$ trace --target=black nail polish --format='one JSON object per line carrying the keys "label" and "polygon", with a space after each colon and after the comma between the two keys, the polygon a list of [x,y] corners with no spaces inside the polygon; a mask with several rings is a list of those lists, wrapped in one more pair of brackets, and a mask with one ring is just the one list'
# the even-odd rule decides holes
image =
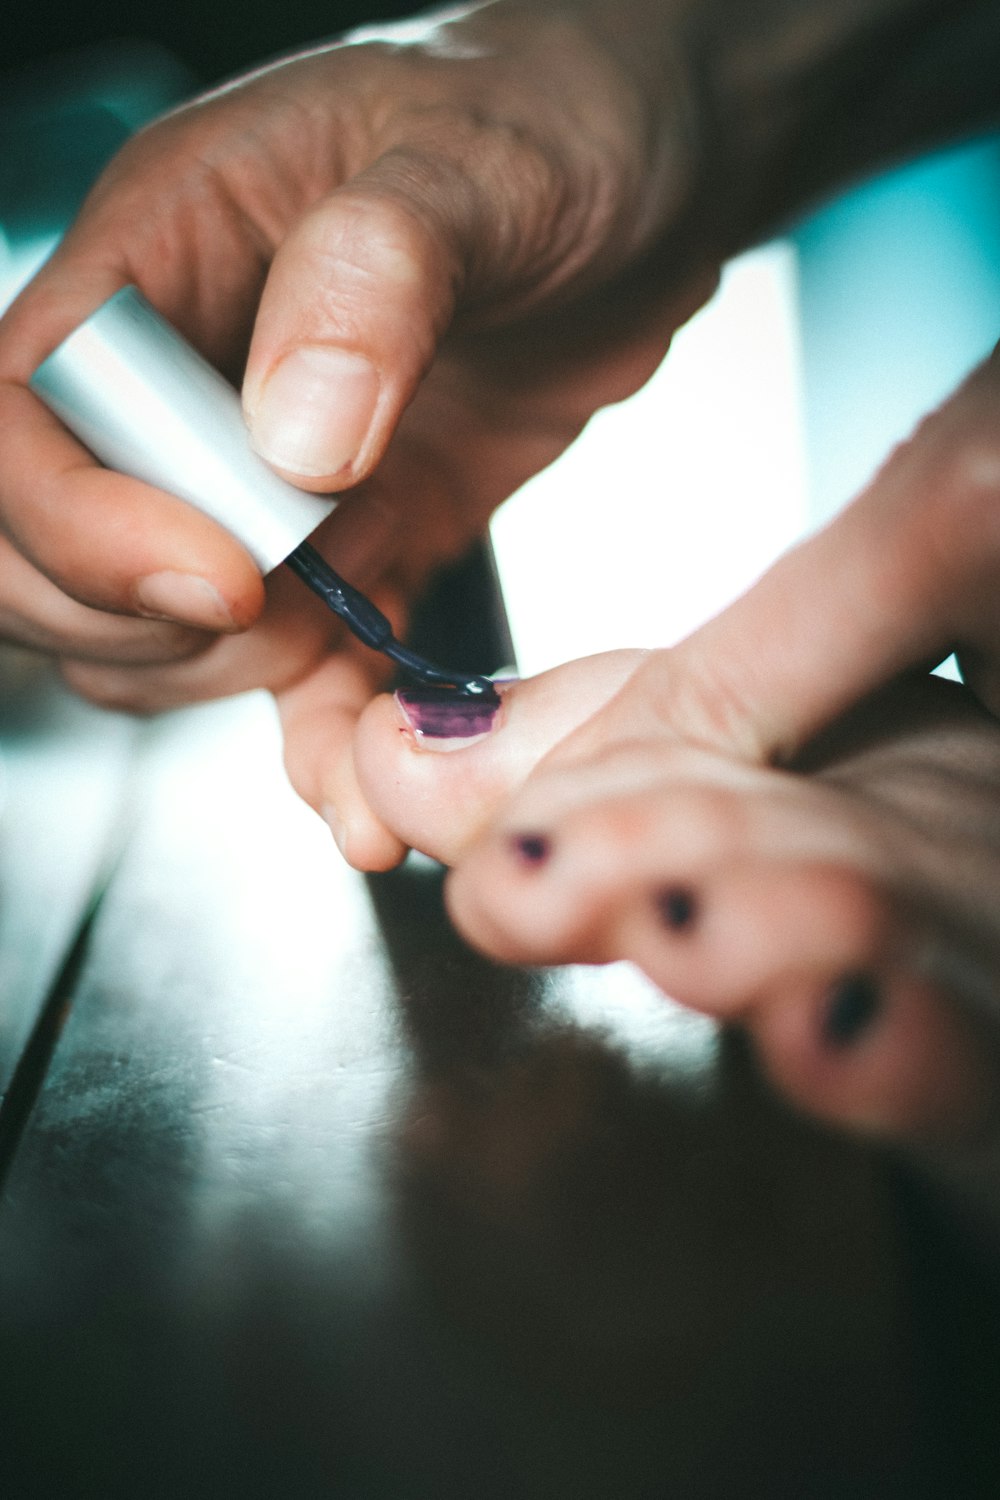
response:
{"label": "black nail polish", "polygon": [[840,1049],[851,1046],[875,1021],[881,1008],[882,1000],[878,985],[872,978],[864,974],[853,974],[845,977],[833,986],[828,997],[822,1023],[823,1038],[829,1046]]}
{"label": "black nail polish", "polygon": [[692,928],[698,915],[698,904],[696,896],[690,888],[682,886],[674,886],[666,889],[659,894],[656,900],[657,909],[662,922],[673,931],[682,931]]}
{"label": "black nail polish", "polygon": [[510,842],[518,859],[526,865],[535,867],[545,862],[551,852],[551,842],[546,836],[538,834],[515,835]]}

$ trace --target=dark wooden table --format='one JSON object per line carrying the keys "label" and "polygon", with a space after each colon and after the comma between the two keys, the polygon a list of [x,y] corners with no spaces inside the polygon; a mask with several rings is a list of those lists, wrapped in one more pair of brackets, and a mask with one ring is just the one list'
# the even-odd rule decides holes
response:
{"label": "dark wooden table", "polygon": [[951,1262],[924,1223],[916,1263],[913,1224],[885,1163],[794,1118],[766,1095],[739,1044],[662,1000],[629,970],[521,973],[489,965],[462,947],[442,915],[439,872],[426,861],[369,881],[345,869],[324,828],[286,786],[271,703],[256,695],[139,724],[75,704],[40,666],[8,656],[0,721],[4,797],[0,849],[0,1151],[4,1172],[0,1227],[0,1463],[4,1496],[545,1497],[884,1496],[974,1492],[934,1487],[942,1464],[955,1476],[955,1431],[944,1418],[956,1377],[927,1317],[928,1287],[956,1304]]}

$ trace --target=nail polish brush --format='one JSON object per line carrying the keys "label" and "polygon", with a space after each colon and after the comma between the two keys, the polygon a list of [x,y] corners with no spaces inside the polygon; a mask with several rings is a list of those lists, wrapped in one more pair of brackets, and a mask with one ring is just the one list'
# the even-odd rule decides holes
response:
{"label": "nail polish brush", "polygon": [[487,702],[499,700],[489,678],[438,667],[404,645],[394,636],[390,620],[363,594],[346,582],[306,539],[336,506],[336,497],[308,494],[278,476],[251,448],[238,392],[131,286],[125,286],[96,310],[43,361],[29,382],[33,390],[102,464],[174,494],[216,520],[242,542],[264,574],[283,562],[334,611],[363,643],[387,656],[416,682]]}

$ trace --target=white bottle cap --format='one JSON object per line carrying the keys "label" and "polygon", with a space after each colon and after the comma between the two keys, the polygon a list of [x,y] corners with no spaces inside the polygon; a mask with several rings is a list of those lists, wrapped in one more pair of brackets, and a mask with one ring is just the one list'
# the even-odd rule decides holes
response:
{"label": "white bottle cap", "polygon": [[251,448],[239,396],[229,383],[168,324],[133,286],[126,286],[99,308],[42,362],[29,383],[36,393],[103,464],[180,497],[219,522],[244,544],[264,574],[284,560],[333,510],[336,500],[303,492],[276,475]]}

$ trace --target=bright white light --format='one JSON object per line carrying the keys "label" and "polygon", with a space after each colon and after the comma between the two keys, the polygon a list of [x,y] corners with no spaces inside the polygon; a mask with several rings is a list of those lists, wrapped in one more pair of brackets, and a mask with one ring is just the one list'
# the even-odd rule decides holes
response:
{"label": "bright white light", "polygon": [[475,10],[476,6],[459,4],[443,10],[435,10],[432,16],[403,17],[397,20],[358,27],[352,30],[342,39],[355,45],[374,43],[401,46],[419,45],[439,56],[453,58],[473,58],[486,55],[484,47],[454,40],[448,30],[449,24],[460,21]]}
{"label": "bright white light", "polygon": [[631,399],[597,414],[568,453],[509,500],[493,521],[492,535],[520,669],[526,675],[571,658],[617,646],[672,645],[746,589],[806,529],[808,510],[793,248],[781,242],[740,258],[727,269],[718,294],[677,336],[665,361],[649,383]]}
{"label": "bright white light", "polygon": [[0,228],[0,313],[11,303],[52,252],[58,240],[59,235],[51,234],[13,245]]}

